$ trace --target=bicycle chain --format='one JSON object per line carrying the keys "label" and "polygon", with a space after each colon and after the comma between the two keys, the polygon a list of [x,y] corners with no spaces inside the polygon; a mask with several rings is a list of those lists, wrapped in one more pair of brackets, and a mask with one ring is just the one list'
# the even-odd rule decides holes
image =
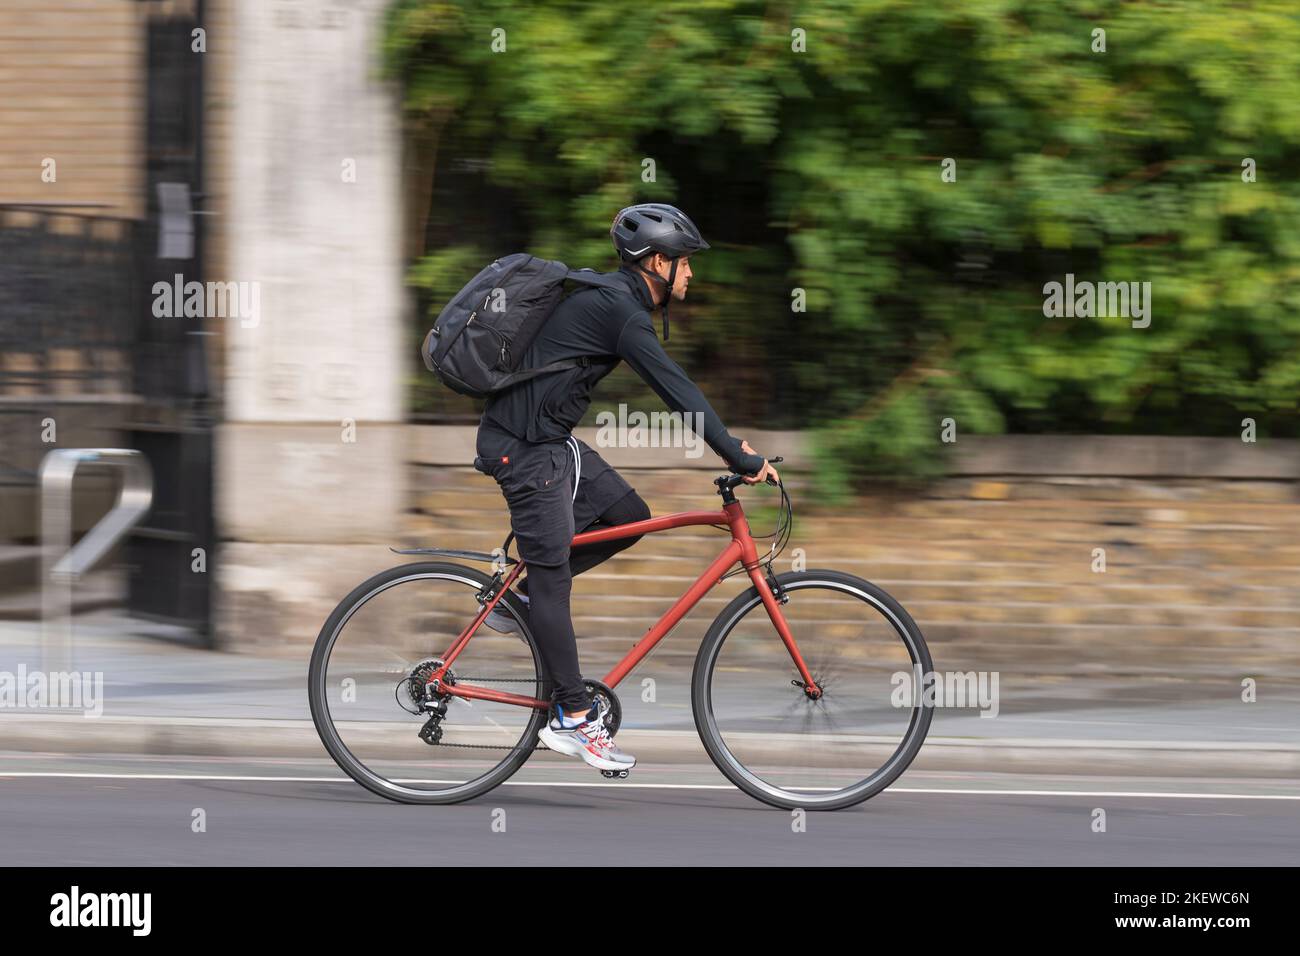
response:
{"label": "bicycle chain", "polygon": [[468,681],[491,682],[504,683],[508,682],[521,683],[541,683],[535,678],[530,679],[524,678],[511,679],[507,678],[483,677],[467,677],[456,674],[456,681]]}

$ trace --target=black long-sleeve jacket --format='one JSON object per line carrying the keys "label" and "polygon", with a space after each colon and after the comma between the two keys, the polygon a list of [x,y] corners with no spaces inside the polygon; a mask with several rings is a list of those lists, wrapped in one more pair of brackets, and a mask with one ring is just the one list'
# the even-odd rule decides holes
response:
{"label": "black long-sleeve jacket", "polygon": [[554,362],[586,357],[590,364],[537,376],[489,398],[480,424],[493,426],[526,441],[539,443],[564,440],[587,412],[593,387],[622,361],[626,361],[673,411],[683,414],[688,427],[703,422],[703,440],[735,471],[751,475],[763,466],[763,457],[744,453],[739,440],[731,436],[699,388],[667,354],[654,331],[649,312],[655,307],[645,282],[627,265],[611,275],[618,290],[601,286],[583,288],[561,301],[525,353],[521,367],[538,367]]}

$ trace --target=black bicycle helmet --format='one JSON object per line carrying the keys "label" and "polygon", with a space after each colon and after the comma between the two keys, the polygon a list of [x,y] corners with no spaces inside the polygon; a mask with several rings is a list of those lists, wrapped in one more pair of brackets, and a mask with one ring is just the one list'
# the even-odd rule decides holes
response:
{"label": "black bicycle helmet", "polygon": [[[622,261],[630,263],[647,276],[665,286],[665,290],[670,290],[674,284],[679,258],[710,248],[693,221],[676,207],[659,203],[643,203],[624,208],[615,216],[610,232],[612,242]],[[641,266],[638,260],[657,252],[671,260],[671,266],[667,279]],[[664,340],[668,341],[669,333],[668,313],[671,293],[665,295],[662,310]]]}
{"label": "black bicycle helmet", "polygon": [[623,261],[633,262],[653,253],[659,253],[671,259],[692,254],[710,248],[691,219],[674,206],[658,203],[645,203],[626,207],[617,214],[611,227],[610,234],[614,247]]}

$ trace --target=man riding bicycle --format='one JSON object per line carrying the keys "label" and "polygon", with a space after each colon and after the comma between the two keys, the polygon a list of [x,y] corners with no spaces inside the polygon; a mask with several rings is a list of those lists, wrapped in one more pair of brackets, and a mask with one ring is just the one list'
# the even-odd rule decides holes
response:
{"label": "man riding bicycle", "polygon": [[[692,221],[672,205],[649,203],[627,207],[617,214],[609,232],[622,264],[608,285],[584,287],[561,301],[529,346],[522,362],[528,369],[578,359],[580,364],[528,379],[489,398],[478,429],[475,467],[497,480],[510,510],[511,526],[529,573],[515,588],[528,610],[530,625],[554,689],[551,718],[538,737],[555,752],[578,757],[597,769],[618,771],[632,768],[636,758],[619,750],[605,728],[606,713],[586,691],[580,670],[570,608],[572,576],[592,568],[640,539],[636,537],[571,549],[574,533],[650,518],[649,508],[627,481],[586,444],[571,434],[589,407],[593,387],[623,360],[687,423],[702,422],[703,440],[748,483],[780,478],[774,468],[745,443],[731,436],[699,389],[665,352],[655,333],[649,312],[685,298],[692,274],[690,256],[709,247]],[[485,623],[499,631],[513,631],[516,625],[509,615],[495,609]]]}

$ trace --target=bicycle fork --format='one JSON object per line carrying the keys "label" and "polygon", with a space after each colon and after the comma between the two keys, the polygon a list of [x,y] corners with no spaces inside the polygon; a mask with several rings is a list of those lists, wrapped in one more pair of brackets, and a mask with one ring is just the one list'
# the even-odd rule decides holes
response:
{"label": "bicycle fork", "polygon": [[781,609],[790,599],[771,571],[770,566],[766,566],[767,574],[761,574],[758,564],[746,569],[774,627],[789,653],[801,680],[793,682],[795,686],[800,686],[809,699],[816,700],[822,696],[822,689],[815,681],[803,659],[788,623]]}

